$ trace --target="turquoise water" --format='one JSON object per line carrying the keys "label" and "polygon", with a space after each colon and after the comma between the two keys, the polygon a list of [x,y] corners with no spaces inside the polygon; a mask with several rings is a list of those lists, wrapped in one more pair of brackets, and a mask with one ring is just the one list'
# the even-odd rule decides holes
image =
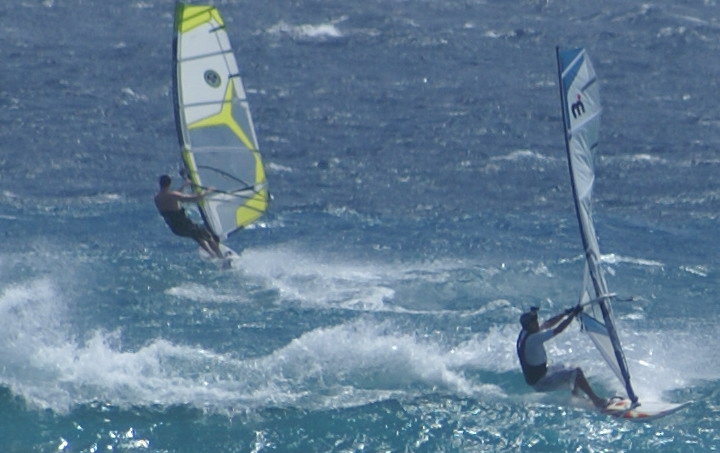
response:
{"label": "turquoise water", "polygon": [[[274,200],[263,222],[230,238],[227,244],[241,253],[239,268],[224,272],[199,260],[194,245],[170,234],[151,202],[159,173],[177,173],[178,151],[172,108],[170,71],[173,3],[169,1],[20,0],[0,4],[0,55],[4,63],[0,97],[2,190],[0,264],[0,445],[5,452],[361,452],[558,452],[705,452],[719,449],[720,361],[716,346],[719,106],[717,102],[720,17],[714,2],[628,2],[383,1],[216,2],[225,18],[245,82]],[[554,61],[557,46],[587,46],[601,80],[604,107],[595,215],[611,290],[636,300],[614,305],[634,384],[641,400],[695,401],[682,412],[652,423],[629,423],[607,418],[566,393],[534,394],[523,383],[514,350],[520,312],[539,303],[546,317],[576,303],[582,276],[581,250],[564,153]],[[548,347],[552,359],[581,366],[601,395],[616,394],[622,388],[574,325]]]}

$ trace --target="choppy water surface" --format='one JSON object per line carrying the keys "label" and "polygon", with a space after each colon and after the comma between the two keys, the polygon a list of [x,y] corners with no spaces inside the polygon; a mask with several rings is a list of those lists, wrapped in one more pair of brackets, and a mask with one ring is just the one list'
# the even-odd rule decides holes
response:
{"label": "choppy water surface", "polygon": [[[159,173],[177,174],[178,152],[172,109],[170,72],[173,5],[172,1],[19,0],[0,4],[0,55],[4,64],[0,97],[2,167],[0,271],[0,444],[6,452],[152,452],[549,451],[706,452],[719,448],[720,358],[716,349],[719,129],[718,89],[720,22],[716,1],[629,3],[622,1],[372,1],[216,2],[226,20],[248,93],[274,199],[270,213],[260,224],[231,238],[227,244],[242,252],[239,269],[224,272],[198,260],[193,245],[170,234],[151,203]],[[695,402],[683,412],[652,423],[626,423],[606,418],[567,394],[532,394],[522,380],[514,352],[518,316],[528,305],[540,303],[546,316],[576,303],[582,272],[581,252],[565,161],[554,58],[556,46],[587,46],[600,76],[605,107],[596,192],[596,221],[612,290],[635,301],[614,306],[636,388],[640,398]],[[548,349],[553,359],[580,364],[602,394],[613,394],[621,388],[579,331],[572,327]]]}

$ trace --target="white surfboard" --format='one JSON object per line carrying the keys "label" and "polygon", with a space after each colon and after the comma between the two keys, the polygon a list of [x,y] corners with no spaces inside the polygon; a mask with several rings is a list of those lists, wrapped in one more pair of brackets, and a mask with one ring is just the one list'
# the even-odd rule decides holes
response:
{"label": "white surfboard", "polygon": [[625,398],[619,399],[612,400],[606,408],[601,410],[602,413],[618,418],[633,421],[648,421],[669,415],[678,411],[689,405],[691,402],[677,403],[658,402],[650,401],[644,401],[639,405],[633,408],[631,400]]}

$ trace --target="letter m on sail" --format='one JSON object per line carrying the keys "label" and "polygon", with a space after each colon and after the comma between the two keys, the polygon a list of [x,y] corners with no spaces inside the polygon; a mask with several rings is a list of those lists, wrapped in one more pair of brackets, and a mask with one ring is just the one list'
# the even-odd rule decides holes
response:
{"label": "letter m on sail", "polygon": [[571,113],[572,111],[573,118],[578,118],[576,117],[580,116],[585,113],[585,107],[581,99],[581,95],[579,93],[577,96],[577,100],[575,103],[571,104]]}

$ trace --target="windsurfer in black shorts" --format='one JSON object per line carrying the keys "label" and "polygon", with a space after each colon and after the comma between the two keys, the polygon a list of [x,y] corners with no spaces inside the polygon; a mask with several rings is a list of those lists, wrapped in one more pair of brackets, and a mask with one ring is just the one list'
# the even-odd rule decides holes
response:
{"label": "windsurfer in black shorts", "polygon": [[188,194],[178,191],[171,190],[170,187],[172,180],[169,175],[162,175],[159,179],[159,183],[160,189],[154,199],[156,207],[173,233],[179,236],[192,238],[211,256],[216,256],[222,259],[224,258],[219,246],[219,242],[217,237],[205,227],[194,223],[187,215],[182,205],[183,202],[197,202],[212,192],[212,188],[196,194]]}
{"label": "windsurfer in black shorts", "polygon": [[583,391],[598,408],[603,408],[607,405],[608,401],[600,397],[593,391],[582,370],[578,367],[571,367],[560,364],[548,366],[544,343],[564,331],[576,316],[581,312],[582,308],[578,305],[563,312],[549,319],[540,325],[538,321],[537,308],[533,307],[530,311],[523,314],[520,318],[522,329],[517,341],[517,352],[526,382],[535,390],[539,392],[551,391],[571,386],[573,394]]}

